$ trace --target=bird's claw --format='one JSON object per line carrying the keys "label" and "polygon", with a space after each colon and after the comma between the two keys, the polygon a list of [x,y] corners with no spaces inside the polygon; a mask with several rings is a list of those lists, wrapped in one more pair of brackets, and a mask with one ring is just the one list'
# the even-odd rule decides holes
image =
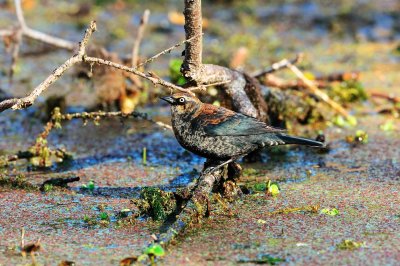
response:
{"label": "bird's claw", "polygon": [[219,168],[217,167],[209,167],[203,171],[204,176],[205,175],[208,175],[212,173],[213,172]]}

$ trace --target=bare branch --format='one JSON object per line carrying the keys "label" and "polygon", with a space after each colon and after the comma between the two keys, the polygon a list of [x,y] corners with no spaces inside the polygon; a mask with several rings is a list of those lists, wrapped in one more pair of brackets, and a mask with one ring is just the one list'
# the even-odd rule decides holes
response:
{"label": "bare branch", "polygon": [[288,59],[284,59],[280,61],[273,64],[272,65],[271,67],[266,68],[262,70],[259,70],[251,74],[254,78],[258,78],[263,76],[274,72],[287,67],[289,63],[293,65],[294,65],[300,62],[303,58],[303,54],[302,53],[298,53],[295,58],[289,61]]}
{"label": "bare branch", "polygon": [[191,38],[183,41],[179,43],[178,43],[171,47],[166,49],[155,55],[149,58],[145,61],[141,63],[137,66],[138,68],[143,66],[149,63],[150,63],[162,55],[166,54],[170,52],[176,48],[188,42],[190,42],[199,36],[195,36]]}
{"label": "bare branch", "polygon": [[144,31],[148,22],[150,12],[147,8],[144,12],[142,17],[140,23],[136,37],[132,50],[132,67],[136,67],[138,65],[139,57],[139,50],[141,42],[143,38]]}
{"label": "bare branch", "polygon": [[64,72],[76,64],[82,62],[95,63],[109,66],[115,68],[120,69],[146,79],[157,85],[161,85],[171,89],[189,93],[193,93],[193,91],[201,89],[200,87],[196,87],[188,89],[183,88],[160,78],[155,75],[150,74],[146,74],[137,70],[137,68],[128,67],[117,63],[99,58],[86,56],[85,51],[92,33],[96,30],[96,25],[95,21],[92,21],[83,38],[79,45],[79,49],[77,54],[70,58],[60,66],[31,92],[28,96],[21,98],[8,99],[4,101],[0,102],[0,112],[10,108],[15,110],[18,109],[23,109],[32,105],[39,96],[41,94],[52,84],[62,76]]}
{"label": "bare branch", "polygon": [[374,91],[370,93],[371,97],[373,97],[385,99],[394,103],[400,103],[400,97],[398,97],[393,94],[387,94],[380,92]]}
{"label": "bare branch", "polygon": [[9,78],[11,84],[12,80],[15,70],[19,54],[22,38],[22,30],[18,29],[15,35],[15,39],[12,50],[12,56]]}
{"label": "bare branch", "polygon": [[92,33],[96,30],[96,25],[94,21],[92,21],[89,27],[86,31],[83,39],[79,46],[79,53],[68,59],[65,63],[60,66],[48,77],[41,83],[27,96],[23,98],[17,99],[10,99],[0,102],[0,112],[10,108],[15,109],[23,109],[32,105],[41,93],[42,93],[53,83],[60,78],[65,71],[70,68],[74,65],[78,63],[83,61],[86,46]]}
{"label": "bare branch", "polygon": [[108,112],[98,111],[96,112],[85,112],[81,113],[65,114],[60,114],[59,119],[60,120],[82,119],[95,119],[102,118],[121,117],[123,118],[132,117],[148,121],[166,129],[171,130],[173,128],[169,125],[159,121],[156,121],[149,117],[147,113],[143,113],[136,111],[134,111],[130,113],[124,113],[120,111],[116,112]]}
{"label": "bare branch", "polygon": [[[15,0],[14,2],[15,4],[16,12],[19,24],[19,27],[22,31],[22,35],[31,38],[54,46],[72,51],[76,48],[76,44],[72,42],[56,37],[52,36],[30,28],[27,25],[24,16],[21,3],[21,0]],[[6,35],[6,33],[10,33],[10,31],[8,30],[2,30],[1,32],[0,30],[0,35]]]}
{"label": "bare branch", "polygon": [[21,0],[16,0],[14,1],[15,5],[17,18],[19,22],[22,29],[26,28],[27,26],[24,17],[22,7]]}
{"label": "bare branch", "polygon": [[133,68],[129,67],[110,61],[99,58],[91,57],[85,57],[83,62],[90,62],[108,66],[129,72],[146,79],[150,81],[155,85],[161,85],[168,88],[184,92],[191,92],[200,88],[197,87],[189,90],[176,85],[167,81],[163,80],[160,78],[154,75],[150,74],[146,74],[142,72],[137,70],[137,68]]}
{"label": "bare branch", "polygon": [[313,82],[306,78],[304,74],[294,65],[292,65],[289,61],[286,65],[298,78],[302,80],[309,90],[319,98],[325,102],[329,105],[336,111],[342,115],[347,119],[351,118],[350,117],[349,113],[339,104],[331,99],[327,94],[319,89]]}
{"label": "bare branch", "polygon": [[15,30],[7,29],[0,29],[0,35],[1,37],[13,35],[15,32]]}

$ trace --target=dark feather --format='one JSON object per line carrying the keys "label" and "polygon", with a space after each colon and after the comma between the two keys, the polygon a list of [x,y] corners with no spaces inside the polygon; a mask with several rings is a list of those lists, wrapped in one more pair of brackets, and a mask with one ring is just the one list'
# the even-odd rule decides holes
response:
{"label": "dark feather", "polygon": [[[203,125],[205,133],[210,136],[238,136],[257,135],[261,134],[272,133],[285,132],[285,130],[280,129],[269,126],[262,122],[252,117],[248,116],[238,113],[228,112],[225,116],[224,111],[229,110],[223,108],[219,108],[217,113],[210,115],[221,120],[223,120],[218,123],[208,123]],[[209,117],[210,121],[213,117]]]}
{"label": "dark feather", "polygon": [[277,137],[285,142],[285,144],[292,144],[305,145],[315,147],[323,147],[325,146],[324,143],[317,141],[300,137],[291,136],[283,134],[276,134]]}

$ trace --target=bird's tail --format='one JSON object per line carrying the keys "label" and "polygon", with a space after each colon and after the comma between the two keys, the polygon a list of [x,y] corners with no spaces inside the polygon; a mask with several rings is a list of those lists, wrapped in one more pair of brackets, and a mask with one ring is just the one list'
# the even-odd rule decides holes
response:
{"label": "bird's tail", "polygon": [[298,137],[291,136],[284,134],[277,134],[277,137],[287,144],[291,144],[304,145],[315,147],[324,147],[325,145],[324,143],[314,140]]}

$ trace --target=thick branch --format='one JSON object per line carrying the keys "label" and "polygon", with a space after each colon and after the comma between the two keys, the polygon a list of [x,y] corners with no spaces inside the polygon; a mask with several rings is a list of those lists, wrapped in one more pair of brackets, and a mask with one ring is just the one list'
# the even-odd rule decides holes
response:
{"label": "thick branch", "polygon": [[197,82],[198,80],[197,76],[200,75],[202,62],[202,21],[201,4],[201,0],[184,0],[185,6],[184,12],[185,20],[185,27],[184,25],[187,40],[196,37],[192,42],[187,42],[185,49],[185,58],[182,67],[181,71],[184,76],[190,80]]}
{"label": "thick branch", "polygon": [[176,221],[170,226],[166,232],[160,235],[157,241],[164,246],[168,246],[171,242],[173,240],[192,224],[196,222],[196,218],[198,220],[206,216],[209,211],[208,207],[209,203],[209,196],[215,184],[219,183],[223,177],[226,168],[224,167],[211,172],[207,171],[208,168],[205,167],[193,192],[190,200],[186,204],[182,211],[179,215]]}

